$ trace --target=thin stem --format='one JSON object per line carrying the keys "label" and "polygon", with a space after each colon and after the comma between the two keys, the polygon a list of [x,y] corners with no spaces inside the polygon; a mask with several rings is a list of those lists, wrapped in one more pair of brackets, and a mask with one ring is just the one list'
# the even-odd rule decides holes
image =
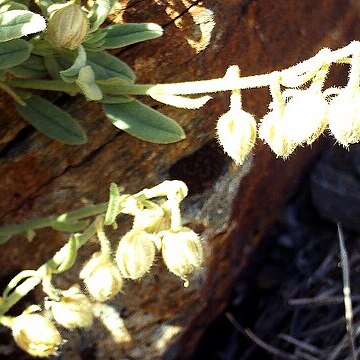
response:
{"label": "thin stem", "polygon": [[[109,94],[116,95],[185,95],[209,93],[255,88],[265,87],[269,85],[273,79],[273,73],[238,78],[236,77],[225,76],[221,78],[180,83],[158,84],[138,84],[116,85],[109,85],[99,81],[99,85],[102,91]],[[304,79],[308,81],[324,64],[331,64],[348,57],[358,50],[360,46],[360,42],[355,41],[340,49],[333,51],[326,49],[321,50],[317,55],[296,65],[280,71],[282,81],[282,85],[290,87],[297,87],[304,84]],[[13,87],[72,92],[80,92],[79,87],[73,83],[66,83],[60,80],[41,80],[23,79],[21,80],[10,80],[6,83]]]}
{"label": "thin stem", "polygon": [[[68,244],[67,242],[48,262],[38,268],[35,272],[40,276],[33,276],[27,279],[22,283],[16,287],[12,293],[8,294],[4,302],[0,304],[0,317],[10,310],[13,306],[38,285],[40,284],[44,277],[44,274],[47,274],[48,269],[51,264],[58,262],[60,257],[64,254],[64,250]],[[94,221],[82,234],[77,237],[77,247],[79,248],[83,246],[88,240],[96,234],[96,226]]]}
{"label": "thin stem", "polygon": [[0,237],[4,237],[5,239],[3,243],[7,241],[13,235],[21,233],[25,233],[30,230],[35,230],[41,228],[47,227],[51,227],[60,219],[62,223],[65,220],[70,221],[74,221],[92,216],[98,215],[103,213],[107,210],[108,202],[107,202],[96,205],[92,205],[60,215],[54,215],[38,219],[32,220],[18,224],[14,224],[6,226],[0,228]]}
{"label": "thin stem", "polygon": [[7,84],[12,87],[19,88],[35,89],[40,90],[59,91],[72,93],[73,92],[80,92],[80,88],[74,83],[67,83],[61,80],[55,80],[33,79],[13,79],[7,81]]}
{"label": "thin stem", "polygon": [[26,104],[11,88],[5,84],[1,82],[0,83],[0,88],[10,95],[14,100],[16,102],[20,105],[22,106],[26,106]]}

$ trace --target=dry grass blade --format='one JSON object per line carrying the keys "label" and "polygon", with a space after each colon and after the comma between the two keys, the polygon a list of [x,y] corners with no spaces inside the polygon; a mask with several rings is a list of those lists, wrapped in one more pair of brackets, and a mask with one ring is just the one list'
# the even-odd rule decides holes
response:
{"label": "dry grass blade", "polygon": [[242,328],[240,324],[239,324],[231,313],[227,312],[226,311],[226,316],[228,319],[237,330],[245,335],[250,339],[256,344],[268,352],[282,359],[287,360],[299,360],[299,358],[298,357],[274,347],[268,344],[255,335],[251,330]]}
{"label": "dry grass blade", "polygon": [[344,238],[342,229],[340,223],[337,224],[338,230],[339,244],[343,278],[343,287],[344,301],[345,311],[346,327],[348,335],[350,345],[351,355],[351,360],[356,360],[357,358],[355,342],[355,338],[353,328],[353,316],[351,296],[350,283],[349,262],[347,253],[344,242]]}

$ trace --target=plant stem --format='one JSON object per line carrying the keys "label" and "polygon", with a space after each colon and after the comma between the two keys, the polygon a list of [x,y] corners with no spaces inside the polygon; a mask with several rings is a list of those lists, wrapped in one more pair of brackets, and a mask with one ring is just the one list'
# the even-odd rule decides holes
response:
{"label": "plant stem", "polygon": [[69,92],[80,92],[80,88],[74,83],[67,83],[61,80],[57,80],[35,79],[13,79],[7,81],[7,84],[12,87],[18,88],[22,88],[42,90],[56,91]]}
{"label": "plant stem", "polygon": [[92,205],[60,215],[54,215],[38,219],[28,221],[18,224],[13,224],[0,228],[0,238],[3,238],[2,243],[6,242],[13,235],[21,233],[25,233],[30,230],[34,230],[45,227],[52,227],[56,222],[73,221],[79,220],[85,218],[101,214],[105,212],[109,203],[107,202],[96,205]]}
{"label": "plant stem", "polygon": [[[36,272],[39,276],[33,276],[27,279],[22,283],[16,287],[14,291],[5,298],[3,303],[0,303],[0,317],[4,315],[8,311],[19,301],[27,294],[42,282],[43,276],[46,272],[48,267],[54,262],[58,262],[64,252],[65,247],[69,245],[66,243],[48,262],[38,268]],[[77,248],[82,247],[90,238],[96,234],[96,227],[94,221],[82,234],[77,237]]]}
{"label": "plant stem", "polygon": [[[164,84],[143,84],[109,85],[103,83],[99,83],[100,88],[106,93],[113,95],[185,95],[211,93],[217,92],[264,87],[269,86],[273,79],[273,72],[266,74],[244,77],[224,77],[216,79]],[[315,56],[298,64],[283,70],[279,71],[283,85],[289,87],[297,87],[302,85],[309,74],[315,74],[325,63],[330,65],[351,56],[360,49],[360,42],[355,41],[340,49],[333,51],[329,49],[323,49]],[[20,80],[9,80],[7,84],[13,87],[46,90],[72,92],[80,92],[79,87],[73,83],[66,83],[60,80],[41,80],[24,79]]]}
{"label": "plant stem", "polygon": [[5,84],[1,82],[0,83],[0,88],[10,95],[14,100],[16,102],[20,105],[22,106],[26,106],[26,104],[11,88]]}

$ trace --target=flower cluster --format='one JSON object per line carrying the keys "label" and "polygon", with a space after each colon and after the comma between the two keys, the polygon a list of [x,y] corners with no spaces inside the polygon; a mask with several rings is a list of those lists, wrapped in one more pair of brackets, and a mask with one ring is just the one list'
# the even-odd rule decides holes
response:
{"label": "flower cluster", "polygon": [[[345,147],[360,141],[360,61],[358,44],[353,43],[354,51],[349,61],[351,65],[348,84],[343,88],[330,88],[324,91],[322,89],[325,79],[330,67],[330,63],[324,63],[311,74],[293,74],[290,83],[296,83],[284,90],[280,88],[285,86],[280,72],[274,72],[269,86],[272,97],[272,101],[269,106],[269,111],[259,122],[258,129],[253,116],[242,109],[240,90],[232,91],[229,111],[220,117],[217,123],[217,133],[219,141],[228,155],[238,164],[242,164],[253,148],[257,136],[266,143],[277,156],[286,159],[298,146],[309,145],[328,129],[335,138],[337,142]],[[311,80],[311,84],[306,88],[303,85]]]}
{"label": "flower cluster", "polygon": [[[9,303],[13,303],[15,297],[25,293],[28,282],[30,289],[40,282],[47,297],[44,305],[45,313],[39,313],[40,307],[32,305],[18,317],[0,316],[0,323],[11,328],[14,339],[18,346],[33,356],[42,357],[56,354],[63,341],[55,323],[69,330],[77,328],[88,328],[93,325],[94,317],[98,317],[95,305],[108,301],[121,291],[125,279],[138,280],[151,270],[157,252],[161,253],[163,260],[169,271],[184,280],[185,288],[189,285],[188,276],[201,267],[203,260],[203,252],[200,238],[194,231],[183,225],[179,208],[180,203],[187,194],[187,187],[182,181],[167,181],[150,189],[145,189],[134,195],[120,195],[117,185],[113,184],[110,189],[110,198],[105,215],[97,216],[94,222],[84,233],[71,236],[68,243],[48,262],[36,271],[28,270],[21,273],[11,281],[0,299],[0,312]],[[89,228],[94,230],[100,245],[100,251],[96,251],[81,269],[79,277],[84,283],[86,291],[82,292],[80,284],[75,284],[66,290],[56,289],[52,283],[52,275],[66,271],[73,263],[85,233],[90,233]],[[116,218],[121,213],[133,216],[133,227],[118,241],[116,250],[113,254],[110,242],[105,233],[105,226],[115,225]]]}

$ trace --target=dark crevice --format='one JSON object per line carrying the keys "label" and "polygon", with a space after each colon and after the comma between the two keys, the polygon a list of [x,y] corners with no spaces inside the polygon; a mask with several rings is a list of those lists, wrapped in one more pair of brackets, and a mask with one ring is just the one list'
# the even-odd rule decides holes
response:
{"label": "dark crevice", "polygon": [[201,0],[197,0],[191,5],[187,8],[182,11],[179,15],[167,23],[161,26],[165,28],[168,26],[172,24],[177,20],[183,16],[193,7],[197,5],[201,2]]}
{"label": "dark crevice", "polygon": [[5,157],[13,150],[15,146],[24,141],[31,135],[35,132],[34,128],[30,126],[26,126],[26,127],[20,130],[15,136],[12,140],[5,144],[4,145],[0,151],[0,156],[1,158]]}
{"label": "dark crevice", "polygon": [[170,178],[184,181],[187,185],[189,189],[189,196],[200,194],[211,188],[216,181],[226,170],[230,161],[223,152],[221,148],[214,139],[206,144],[194,153],[176,162],[168,171]]}

